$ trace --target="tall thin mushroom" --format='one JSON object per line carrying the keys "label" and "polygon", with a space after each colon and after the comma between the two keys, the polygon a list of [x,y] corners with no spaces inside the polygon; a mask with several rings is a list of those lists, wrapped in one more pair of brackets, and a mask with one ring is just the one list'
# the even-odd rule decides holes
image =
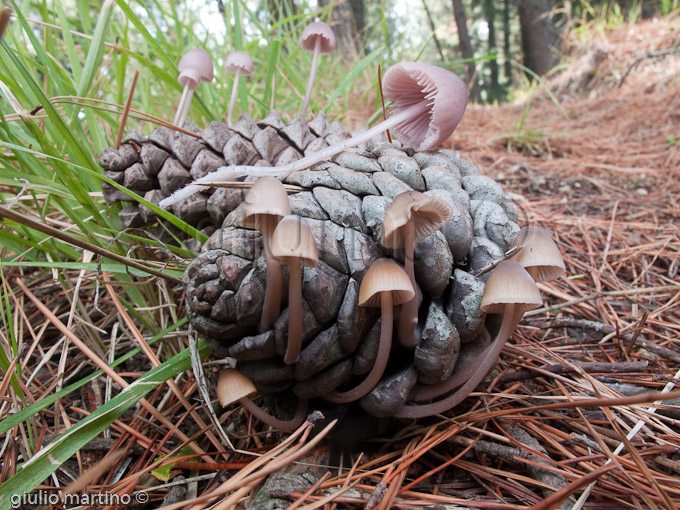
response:
{"label": "tall thin mushroom", "polygon": [[284,357],[284,363],[291,364],[297,361],[301,348],[303,331],[302,312],[302,267],[316,267],[318,263],[318,253],[316,243],[307,224],[301,217],[294,215],[288,215],[281,220],[275,230],[271,242],[271,251],[281,264],[289,267],[288,329],[288,339],[286,351]]}
{"label": "tall thin mushroom", "polygon": [[214,76],[214,69],[211,57],[205,49],[201,48],[195,48],[184,54],[178,65],[179,76],[178,81],[183,87],[183,92],[172,124],[182,127],[186,119],[194,92],[201,81],[209,82],[213,80]]}
{"label": "tall thin mushroom", "polygon": [[465,399],[483,379],[495,363],[503,347],[520,321],[525,311],[538,307],[542,304],[541,296],[535,283],[529,274],[518,262],[507,260],[499,263],[494,269],[487,281],[480,308],[486,313],[503,313],[503,318],[500,330],[490,345],[478,356],[473,364],[474,371],[463,385],[451,395],[441,400],[432,403],[419,405],[415,404],[407,404],[394,416],[402,418],[419,418],[447,411]]}
{"label": "tall thin mushroom", "polygon": [[274,417],[255,404],[250,397],[257,392],[256,388],[250,379],[242,373],[236,369],[229,368],[220,372],[216,391],[220,404],[224,407],[230,404],[237,402],[241,403],[251,414],[261,421],[279,430],[286,431],[293,431],[302,424],[306,416],[307,406],[307,401],[302,399],[298,401],[295,415],[289,420],[282,420]]}
{"label": "tall thin mushroom", "polygon": [[[408,191],[398,195],[387,208],[382,225],[380,241],[384,247],[392,249],[404,249],[404,268],[414,289],[416,288],[414,265],[414,257],[415,245],[426,238],[444,225],[451,219],[453,212],[451,206],[441,199],[423,194],[417,191]],[[410,301],[402,304],[399,327],[399,338],[402,344],[407,347],[412,347],[416,346],[415,330],[418,320],[418,299],[415,295]]]}
{"label": "tall thin mushroom", "polygon": [[248,52],[240,50],[238,50],[229,54],[225,62],[225,69],[230,72],[235,73],[227,115],[227,124],[230,128],[232,124],[233,111],[236,99],[238,88],[239,79],[241,75],[249,76],[253,70],[253,62]]}
{"label": "tall thin mushroom", "polygon": [[463,81],[456,75],[447,70],[428,64],[407,62],[394,65],[388,69],[383,78],[385,97],[393,102],[393,109],[396,113],[387,120],[360,134],[280,167],[233,166],[223,167],[215,172],[197,180],[160,202],[161,207],[166,208],[202,189],[202,185],[214,183],[232,181],[244,175],[270,176],[284,178],[293,172],[306,169],[317,163],[327,160],[346,149],[368,141],[388,129],[392,129],[397,139],[402,143],[419,151],[431,149],[441,143],[450,136],[462,118],[468,100],[468,91]]}
{"label": "tall thin mushroom", "polygon": [[265,295],[260,323],[260,331],[268,330],[279,314],[282,289],[282,277],[281,264],[272,254],[270,245],[274,231],[280,220],[291,213],[290,205],[286,191],[282,183],[276,179],[269,177],[260,177],[253,185],[245,199],[244,210],[245,208],[244,221],[246,226],[260,231],[262,235],[263,249],[266,265],[266,286]]}
{"label": "tall thin mushroom", "polygon": [[386,368],[391,349],[393,326],[393,307],[411,300],[415,297],[415,291],[407,274],[399,265],[389,259],[382,258],[375,261],[366,273],[361,283],[358,299],[358,305],[365,307],[381,307],[381,333],[377,357],[370,372],[362,382],[352,389],[344,392],[334,392],[326,396],[326,400],[335,403],[345,403],[357,400],[371,391],[380,380]]}
{"label": "tall thin mushroom", "polygon": [[307,111],[310,101],[318,62],[319,54],[331,54],[336,49],[336,38],[331,28],[325,22],[316,21],[309,24],[304,30],[300,39],[300,45],[303,50],[313,53],[311,68],[305,95],[301,108],[299,118],[304,121]]}

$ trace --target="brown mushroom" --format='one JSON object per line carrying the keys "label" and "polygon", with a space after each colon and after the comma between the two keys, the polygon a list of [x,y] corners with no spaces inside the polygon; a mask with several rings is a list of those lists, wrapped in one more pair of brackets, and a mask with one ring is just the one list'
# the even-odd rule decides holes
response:
{"label": "brown mushroom", "polygon": [[216,390],[219,402],[223,407],[236,402],[241,403],[250,413],[261,421],[277,429],[284,431],[292,431],[299,427],[305,419],[307,408],[307,401],[302,399],[298,401],[295,415],[289,420],[282,420],[274,417],[255,404],[249,397],[253,395],[257,392],[256,388],[250,379],[242,373],[236,369],[229,368],[220,372]]}
{"label": "brown mushroom", "polygon": [[350,390],[343,392],[335,392],[325,397],[329,401],[335,403],[345,403],[354,401],[362,397],[372,390],[382,377],[388,361],[391,349],[393,325],[393,307],[413,299],[415,292],[408,275],[399,265],[388,259],[382,258],[375,261],[368,270],[362,280],[359,292],[358,301],[359,306],[381,308],[381,330],[380,341],[377,356],[371,371],[359,385]]}
{"label": "brown mushroom", "polygon": [[528,226],[522,228],[516,236],[510,248],[520,247],[521,249],[511,258],[523,266],[536,282],[541,282],[553,280],[559,277],[566,270],[563,259],[551,235],[545,229],[535,226]]}
{"label": "brown mushroom", "polygon": [[230,128],[232,125],[232,121],[233,111],[237,94],[240,75],[248,76],[252,74],[253,68],[253,62],[248,52],[246,51],[238,50],[229,54],[225,62],[225,68],[226,70],[235,74],[234,80],[232,86],[232,90],[227,115],[227,124]]}
{"label": "brown mushroom", "polygon": [[302,318],[302,267],[317,267],[319,258],[316,243],[307,224],[301,217],[294,215],[288,215],[280,221],[274,232],[271,243],[271,249],[273,256],[277,258],[280,263],[289,267],[288,330],[288,341],[284,361],[287,365],[295,362],[299,355],[302,342],[303,327]]}
{"label": "brown mushroom", "polygon": [[244,175],[263,175],[284,178],[293,172],[306,169],[319,162],[328,160],[336,154],[356,145],[367,142],[384,131],[392,129],[398,141],[419,151],[430,149],[441,143],[450,136],[462,118],[468,100],[468,90],[463,81],[456,75],[445,69],[422,63],[405,62],[394,65],[388,69],[383,78],[383,86],[386,99],[391,100],[396,113],[384,122],[353,137],[311,154],[291,163],[277,167],[235,166],[228,166],[195,181],[163,200],[160,205],[165,208],[201,190],[201,184],[230,181]]}
{"label": "brown mushroom", "polygon": [[395,416],[405,418],[418,418],[443,412],[453,407],[465,399],[482,380],[495,363],[504,345],[521,319],[525,311],[538,307],[542,304],[541,296],[534,281],[524,268],[518,262],[507,260],[499,263],[494,269],[487,281],[482,299],[481,308],[485,313],[503,313],[503,319],[500,330],[490,345],[456,378],[465,383],[450,396],[432,403],[419,405],[413,404],[406,405]]}
{"label": "brown mushroom", "polygon": [[290,205],[286,191],[282,183],[276,179],[269,177],[260,177],[253,185],[245,199],[244,207],[245,211],[244,220],[246,226],[260,231],[262,235],[264,257],[266,262],[266,290],[260,324],[261,331],[267,330],[278,316],[280,309],[282,285],[281,263],[272,255],[270,245],[273,233],[280,220],[291,213]]}
{"label": "brown mushroom", "polygon": [[[388,207],[383,220],[380,241],[383,246],[390,249],[404,249],[404,268],[415,290],[416,286],[414,268],[414,256],[415,244],[423,240],[444,225],[451,219],[453,212],[449,204],[438,198],[415,191],[410,191],[399,194]],[[418,299],[415,295],[412,300],[402,305],[399,327],[399,338],[402,344],[407,347],[413,347],[418,343],[414,333],[418,320]]]}

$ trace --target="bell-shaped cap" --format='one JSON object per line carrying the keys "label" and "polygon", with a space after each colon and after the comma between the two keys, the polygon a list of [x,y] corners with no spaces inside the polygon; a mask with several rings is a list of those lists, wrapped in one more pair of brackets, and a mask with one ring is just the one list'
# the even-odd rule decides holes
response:
{"label": "bell-shaped cap", "polygon": [[316,41],[320,39],[320,54],[328,54],[333,52],[336,47],[336,38],[331,28],[326,23],[318,21],[316,21],[309,24],[304,30],[300,39],[300,44],[303,50],[313,52],[315,48]]}
{"label": "bell-shaped cap", "polygon": [[219,401],[222,406],[226,406],[252,394],[256,393],[256,388],[250,379],[238,370],[232,368],[228,368],[220,372],[216,391]]}
{"label": "bell-shaped cap", "polygon": [[439,229],[451,219],[453,211],[450,205],[443,200],[436,197],[429,196],[417,191],[408,191],[398,195],[388,207],[382,224],[381,243],[384,247],[392,249],[403,248],[404,240],[404,229],[408,222],[415,223],[415,243],[420,242],[431,234]]}
{"label": "bell-shaped cap", "polygon": [[480,309],[485,313],[503,313],[506,304],[515,304],[516,310],[524,311],[536,308],[542,304],[540,293],[533,279],[519,263],[511,260],[503,260],[493,270],[486,283],[481,302]]}
{"label": "bell-shaped cap", "polygon": [[536,281],[541,282],[553,280],[557,278],[566,271],[563,259],[551,235],[544,228],[533,226],[529,226],[521,228],[510,247],[522,247],[512,258],[536,276]]}
{"label": "bell-shaped cap", "polygon": [[422,102],[428,103],[429,109],[420,116],[401,122],[392,130],[396,138],[402,143],[419,151],[430,149],[445,141],[453,132],[461,120],[465,110],[468,98],[468,90],[463,80],[450,71],[432,65],[421,63],[406,62],[393,65],[386,72],[383,78],[383,90],[385,97],[393,102],[398,112]]}
{"label": "bell-shaped cap", "polygon": [[306,222],[300,217],[296,215],[289,215],[280,220],[276,228],[272,237],[271,248],[272,255],[278,259],[280,263],[284,265],[299,264],[304,267],[316,267],[319,260],[317,246],[314,238]]}
{"label": "bell-shaped cap", "polygon": [[284,186],[278,179],[264,176],[257,179],[245,199],[244,207],[245,211],[244,218],[245,225],[250,228],[261,230],[261,221],[266,218],[272,218],[277,222],[283,217],[291,214],[290,203]]}
{"label": "bell-shaped cap", "polygon": [[225,69],[230,72],[234,73],[238,71],[243,75],[250,75],[253,70],[253,62],[248,52],[246,51],[238,50],[230,53],[227,57],[225,63]]}
{"label": "bell-shaped cap", "polygon": [[179,76],[178,80],[180,84],[194,90],[198,87],[200,81],[204,81],[208,82],[213,80],[214,76],[214,68],[211,57],[205,49],[201,48],[195,48],[184,54],[178,65]]}
{"label": "bell-shaped cap", "polygon": [[365,307],[381,307],[381,294],[388,292],[392,294],[392,301],[394,306],[410,301],[415,295],[415,291],[407,274],[400,266],[390,259],[382,258],[374,261],[364,276],[361,283],[358,299],[358,305]]}

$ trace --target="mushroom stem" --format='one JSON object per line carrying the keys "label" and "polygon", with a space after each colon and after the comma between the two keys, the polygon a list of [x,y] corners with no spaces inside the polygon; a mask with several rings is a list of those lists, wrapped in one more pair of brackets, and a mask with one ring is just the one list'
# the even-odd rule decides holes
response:
{"label": "mushroom stem", "polygon": [[266,263],[266,288],[260,324],[260,330],[264,331],[268,330],[280,313],[280,308],[282,289],[282,270],[280,262],[272,255],[270,245],[271,236],[276,226],[276,220],[273,218],[269,218],[261,222],[261,229],[264,255]]}
{"label": "mushroom stem", "polygon": [[264,423],[282,431],[291,432],[298,428],[302,423],[306,417],[308,405],[308,401],[303,399],[298,400],[295,415],[289,420],[282,420],[274,417],[265,411],[247,397],[243,397],[239,401],[251,414]]}
{"label": "mushroom stem", "polygon": [[[401,305],[399,329],[399,338],[402,345],[408,348],[412,348],[416,346],[415,330],[418,322],[418,297],[416,292],[413,299]],[[414,269],[415,226],[414,222],[408,222],[405,227],[404,236],[404,269],[409,278],[414,289],[416,289],[416,285]]]}
{"label": "mushroom stem", "polygon": [[354,401],[362,397],[371,391],[377,384],[384,373],[390,355],[392,340],[393,324],[393,300],[390,292],[383,292],[381,298],[381,333],[378,351],[376,359],[370,372],[360,384],[354,388],[345,392],[334,392],[324,398],[333,403],[346,403]]}
{"label": "mushroom stem", "polygon": [[188,84],[184,86],[182,95],[180,99],[175,117],[172,123],[177,126],[182,127],[187,117],[191,101],[193,96],[194,91]]}
{"label": "mushroom stem", "polygon": [[314,83],[318,60],[320,54],[322,39],[321,37],[316,37],[312,60],[312,63],[304,100],[301,108],[299,117],[302,121],[305,118],[311,97],[312,88]]}
{"label": "mushroom stem", "polygon": [[228,110],[227,117],[227,123],[228,127],[232,127],[232,121],[233,111],[236,99],[238,89],[238,85],[240,76],[240,69],[235,70],[235,76],[232,88]]}
{"label": "mushroom stem", "polygon": [[269,176],[282,179],[294,172],[303,170],[328,159],[348,148],[367,142],[377,135],[389,129],[402,122],[427,112],[429,108],[427,99],[410,106],[370,129],[349,139],[342,141],[290,163],[279,167],[263,167],[239,165],[222,167],[216,171],[205,176],[191,183],[160,202],[160,207],[167,208],[177,202],[186,198],[203,189],[203,185],[221,182],[229,182],[245,175],[262,176]]}
{"label": "mushroom stem", "polygon": [[407,418],[419,418],[445,412],[461,402],[468,396],[483,379],[495,363],[504,345],[521,319],[524,312],[516,308],[515,304],[506,304],[503,319],[500,330],[493,341],[475,360],[471,365],[476,369],[468,380],[456,391],[448,397],[433,403],[420,405],[405,405],[394,417]]}
{"label": "mushroom stem", "polygon": [[288,328],[288,341],[284,361],[285,364],[291,364],[297,361],[300,351],[302,340],[303,327],[302,320],[302,289],[301,264],[298,262],[292,262],[289,267],[289,305]]}

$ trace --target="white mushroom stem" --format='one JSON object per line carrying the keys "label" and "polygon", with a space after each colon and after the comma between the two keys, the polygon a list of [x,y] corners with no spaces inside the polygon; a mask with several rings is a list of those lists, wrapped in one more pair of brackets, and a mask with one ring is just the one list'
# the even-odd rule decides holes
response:
{"label": "white mushroom stem", "polygon": [[321,35],[315,38],[315,43],[312,60],[312,63],[309,77],[305,95],[301,109],[299,119],[304,120],[305,119],[308,107],[310,102],[312,89],[314,84],[318,60],[320,54],[322,39]]}
{"label": "white mushroom stem", "polygon": [[302,279],[301,264],[298,262],[292,262],[289,267],[289,292],[288,339],[286,351],[284,358],[284,363],[289,364],[295,363],[299,356],[302,340],[303,329],[302,318]]}
{"label": "white mushroom stem", "polygon": [[180,99],[176,114],[174,119],[173,124],[177,126],[182,127],[187,117],[194,91],[189,85],[188,81],[184,87],[182,95]]}
{"label": "white mushroom stem", "polygon": [[282,291],[282,270],[280,262],[272,255],[270,245],[271,236],[276,226],[276,220],[272,218],[262,220],[261,227],[264,254],[266,263],[266,287],[260,324],[260,329],[264,331],[268,330],[274,321],[279,316]]}
{"label": "white mushroom stem", "polygon": [[396,125],[424,114],[430,109],[429,101],[423,100],[398,113],[370,129],[349,139],[342,141],[283,166],[277,167],[237,166],[231,166],[223,167],[191,183],[160,202],[160,207],[167,208],[177,202],[185,199],[197,192],[203,190],[205,185],[209,185],[213,183],[229,182],[244,176],[268,176],[283,179],[292,173],[306,169],[320,162],[328,160],[335,155],[349,148],[369,141],[374,137],[388,129],[392,128]]}
{"label": "white mushroom stem", "polygon": [[390,355],[392,340],[393,324],[393,301],[391,292],[383,292],[381,296],[381,334],[377,356],[370,372],[360,384],[354,388],[345,392],[334,392],[324,398],[330,402],[335,403],[346,403],[354,401],[368,394],[377,384],[384,373]]}
{"label": "white mushroom stem", "polygon": [[495,363],[503,347],[515,328],[519,324],[524,312],[516,309],[515,304],[506,304],[503,319],[500,330],[493,341],[474,361],[471,365],[474,369],[465,383],[453,394],[441,400],[428,404],[418,405],[408,404],[394,415],[401,418],[419,418],[444,412],[452,408],[464,400],[484,378]]}
{"label": "white mushroom stem", "polygon": [[230,99],[227,116],[227,124],[230,128],[232,125],[232,121],[233,111],[237,95],[239,79],[241,74],[240,69],[236,68],[235,75],[231,93]]}
{"label": "white mushroom stem", "polygon": [[[401,308],[399,328],[399,337],[400,341],[405,347],[410,348],[414,347],[417,343],[415,336],[415,330],[418,320],[418,297],[416,292],[412,300],[402,304]],[[414,269],[415,226],[416,225],[411,221],[405,225],[404,236],[404,269],[409,278],[414,289],[416,289],[416,285]]]}
{"label": "white mushroom stem", "polygon": [[302,399],[298,401],[295,414],[290,420],[282,420],[274,417],[262,409],[247,397],[243,397],[239,401],[251,414],[264,423],[282,431],[290,432],[295,430],[301,425],[305,418],[307,413],[307,400]]}

